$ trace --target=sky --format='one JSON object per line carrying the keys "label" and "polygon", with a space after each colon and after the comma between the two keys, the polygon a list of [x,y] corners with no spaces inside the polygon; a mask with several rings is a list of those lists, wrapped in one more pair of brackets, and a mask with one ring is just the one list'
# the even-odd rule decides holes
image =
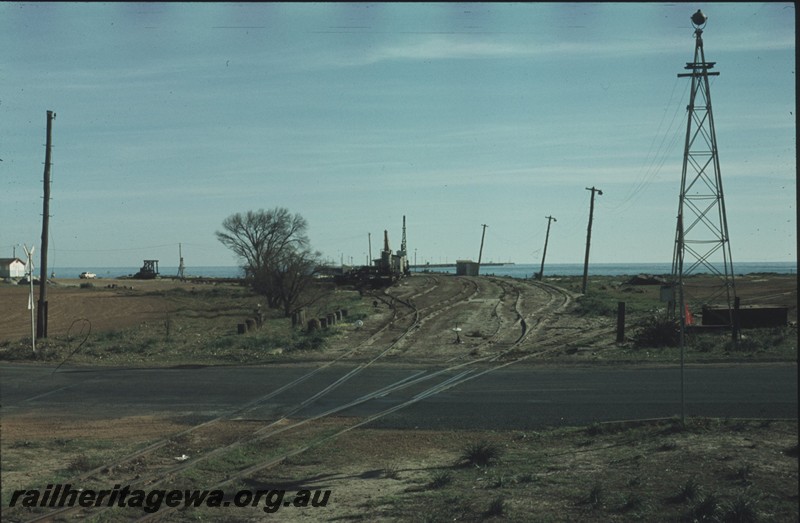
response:
{"label": "sky", "polygon": [[387,229],[391,249],[399,249],[404,215],[411,263],[444,263],[478,258],[483,224],[487,224],[482,261],[540,263],[549,216],[554,216],[547,249],[548,263],[583,263],[592,186],[604,192],[595,198],[591,243],[592,263],[671,262],[674,247],[690,79],[676,77],[693,58],[695,41],[690,16],[699,8],[709,17],[703,35],[706,60],[716,62],[711,96],[733,261],[797,261],[795,10],[794,3],[474,3],[1,3],[0,21],[0,257],[21,256],[23,244],[40,248],[47,110],[54,110],[49,263],[51,267],[136,267],[145,259],[159,259],[162,266],[178,266],[179,243],[187,266],[237,265],[239,260],[214,237],[227,215],[282,206],[307,218],[311,245],[331,261],[362,264],[379,253]]}

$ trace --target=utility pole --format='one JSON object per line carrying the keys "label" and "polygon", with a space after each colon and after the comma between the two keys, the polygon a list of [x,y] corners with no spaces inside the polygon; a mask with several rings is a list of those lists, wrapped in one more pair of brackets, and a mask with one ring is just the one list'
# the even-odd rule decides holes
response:
{"label": "utility pole", "polygon": [[43,220],[42,225],[40,275],[40,292],[37,327],[36,334],[36,338],[47,338],[47,333],[48,306],[47,297],[47,261],[49,230],[49,217],[50,187],[51,183],[50,178],[52,138],[52,122],[56,116],[54,112],[47,110],[47,119],[46,150],[44,173]]}
{"label": "utility pole", "polygon": [[478,261],[478,268],[480,271],[480,266],[482,258],[482,252],[484,244],[485,232],[488,225],[484,224],[482,224],[483,229]]}
{"label": "utility pole", "polygon": [[368,240],[369,248],[368,252],[369,258],[369,264],[373,263],[372,262],[371,249],[371,233],[368,233]]}
{"label": "utility pole", "polygon": [[407,249],[406,226],[406,217],[407,216],[403,215],[403,220],[401,246],[400,250],[397,255],[401,256],[402,263],[401,270],[404,274],[408,275],[410,273],[409,269],[409,265]]}
{"label": "utility pole", "polygon": [[406,226],[406,218],[404,214],[403,219],[401,245],[399,254],[402,256],[407,256]]}
{"label": "utility pole", "polygon": [[582,289],[582,293],[586,295],[588,279],[588,267],[591,237],[594,203],[595,193],[602,196],[603,192],[599,189],[596,189],[593,185],[593,187],[585,189],[591,191],[590,209],[587,233],[587,238],[585,256]]}
{"label": "utility pole", "polygon": [[540,270],[538,276],[538,280],[542,281],[543,275],[543,271],[547,249],[548,242],[551,222],[554,221],[558,221],[554,217],[550,216],[545,217],[548,221],[546,236],[543,253],[541,265]]}

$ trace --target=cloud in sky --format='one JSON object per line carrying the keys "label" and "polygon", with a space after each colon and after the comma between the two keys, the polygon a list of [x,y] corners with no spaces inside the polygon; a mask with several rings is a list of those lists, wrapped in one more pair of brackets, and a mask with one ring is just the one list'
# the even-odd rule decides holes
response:
{"label": "cloud in sky", "polygon": [[[475,59],[535,58],[556,59],[590,59],[594,57],[605,57],[626,58],[662,54],[666,52],[685,52],[687,39],[675,36],[665,40],[661,38],[628,40],[622,39],[611,42],[581,41],[559,41],[545,40],[520,43],[508,41],[507,37],[498,37],[479,35],[418,35],[414,37],[406,37],[404,42],[388,44],[359,56],[339,60],[338,65],[363,66],[388,61],[466,60]],[[760,35],[751,34],[714,42],[716,52],[725,52],[790,50],[794,48],[794,40],[781,36],[765,39]]]}
{"label": "cloud in sky", "polygon": [[[18,225],[0,232],[0,250],[38,236],[45,109],[55,109],[54,231],[71,239],[73,252],[90,249],[85,236],[72,230],[92,222],[96,241],[109,249],[182,242],[205,246],[203,265],[231,264],[231,256],[212,236],[224,217],[235,212],[280,205],[305,215],[311,225],[313,244],[328,254],[364,250],[359,237],[397,227],[404,213],[414,228],[414,248],[452,258],[471,253],[471,229],[489,222],[493,236],[518,240],[495,243],[494,258],[523,258],[540,245],[529,224],[558,211],[560,235],[553,240],[553,261],[582,261],[588,186],[598,185],[606,192],[598,204],[596,260],[662,261],[670,255],[685,128],[687,80],[675,77],[692,57],[693,37],[686,5],[632,4],[6,4],[0,7],[0,47],[9,51],[2,66],[0,112],[1,221]],[[715,4],[705,34],[707,56],[722,73],[712,85],[723,178],[735,213],[729,218],[744,239],[732,246],[736,257],[787,256],[785,247],[771,251],[760,243],[795,244],[794,208],[783,187],[795,188],[794,24],[784,16],[790,4]],[[756,240],[748,228],[771,231]],[[764,217],[764,201],[779,203]],[[113,262],[127,264],[128,250]],[[775,232],[763,224],[780,223]]]}

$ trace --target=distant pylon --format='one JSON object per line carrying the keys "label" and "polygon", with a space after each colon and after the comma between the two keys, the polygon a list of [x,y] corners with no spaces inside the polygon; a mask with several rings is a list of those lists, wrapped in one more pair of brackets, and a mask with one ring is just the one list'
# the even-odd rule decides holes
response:
{"label": "distant pylon", "polygon": [[184,272],[185,270],[184,259],[182,255],[182,245],[183,244],[179,243],[179,265],[177,277],[181,280],[185,280],[185,276]]}
{"label": "distant pylon", "polygon": [[[731,328],[735,339],[736,330],[734,309],[735,295],[734,278],[722,182],[718,154],[708,76],[718,76],[719,72],[710,72],[716,62],[705,62],[702,35],[707,17],[699,10],[691,17],[695,30],[695,45],[694,60],[684,67],[691,72],[677,75],[691,78],[690,100],[687,109],[687,126],[672,269],[673,286],[679,294],[673,301],[672,314],[677,305],[683,334],[685,328],[687,311],[696,310],[699,306],[712,305],[726,307],[725,324]],[[698,280],[685,277],[703,273],[712,276],[712,281],[701,284]]]}

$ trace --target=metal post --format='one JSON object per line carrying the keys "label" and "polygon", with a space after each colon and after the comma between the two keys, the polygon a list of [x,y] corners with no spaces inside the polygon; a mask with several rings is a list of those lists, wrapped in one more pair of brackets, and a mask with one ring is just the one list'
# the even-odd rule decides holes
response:
{"label": "metal post", "polygon": [[539,272],[538,279],[541,281],[543,277],[543,271],[547,249],[548,242],[551,222],[553,221],[557,221],[553,216],[547,216],[546,219],[548,220],[546,236],[543,253],[540,270]]}
{"label": "metal post", "polygon": [[47,338],[47,336],[47,260],[49,229],[50,176],[52,139],[52,122],[55,118],[55,112],[47,110],[46,150],[44,172],[43,220],[42,225],[40,275],[40,292],[36,338]]}
{"label": "metal post", "polygon": [[681,424],[685,425],[685,400],[684,369],[685,336],[686,324],[686,306],[683,281],[683,271],[684,255],[683,244],[684,240],[683,231],[683,216],[679,213],[678,220],[677,242],[678,247],[674,264],[677,270],[678,302],[679,326],[680,362],[680,394]]}
{"label": "metal post", "polygon": [[32,247],[29,251],[26,245],[22,245],[27,257],[26,273],[29,281],[29,291],[28,308],[30,309],[31,323],[31,335],[32,351],[35,356],[36,352],[36,347],[35,342],[36,338],[35,333],[35,323],[36,325],[33,283],[33,271],[34,267],[33,262],[33,254],[36,247]]}
{"label": "metal post", "polygon": [[591,191],[590,209],[587,233],[587,237],[585,255],[582,289],[582,293],[586,295],[588,279],[588,265],[590,248],[594,203],[595,193],[602,195],[603,193],[601,190],[597,189],[594,186],[586,189]]}

